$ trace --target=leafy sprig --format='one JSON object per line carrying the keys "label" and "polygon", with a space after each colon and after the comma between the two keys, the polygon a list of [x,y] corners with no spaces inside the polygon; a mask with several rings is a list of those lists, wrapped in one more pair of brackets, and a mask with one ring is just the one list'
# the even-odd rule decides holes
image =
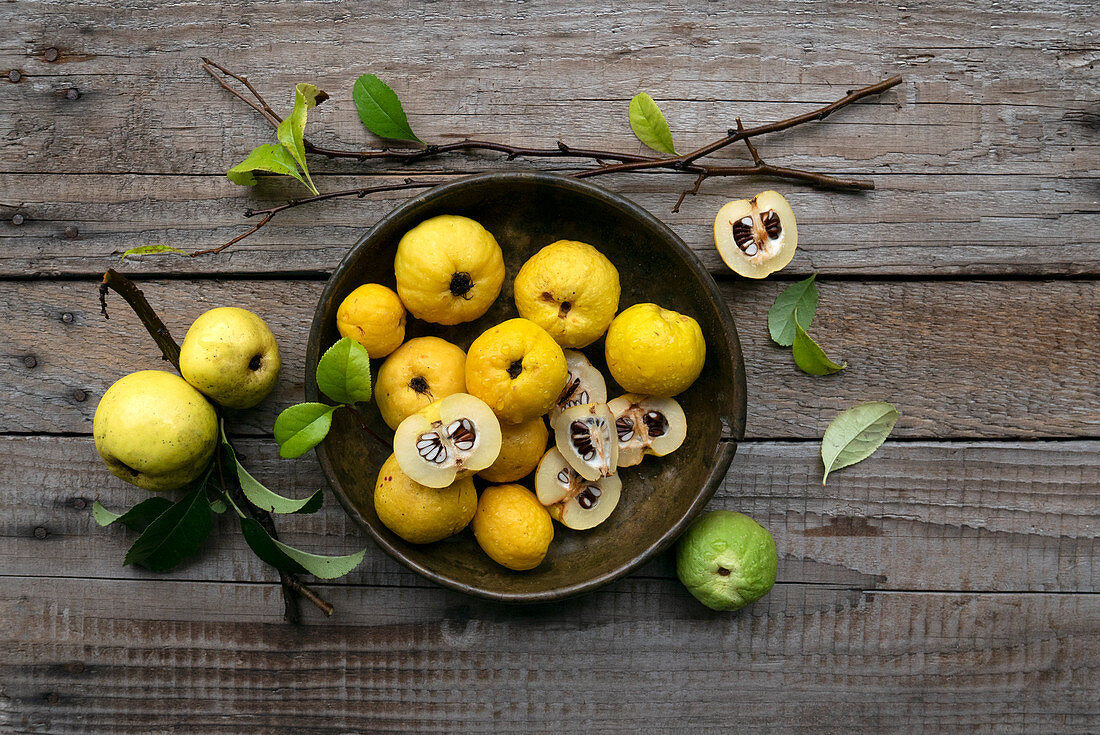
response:
{"label": "leafy sprig", "polygon": [[273,433],[283,458],[295,458],[304,454],[319,444],[327,435],[331,427],[333,413],[341,408],[353,413],[364,429],[380,441],[385,442],[366,427],[355,407],[356,403],[369,401],[372,395],[372,388],[369,357],[365,348],[353,339],[344,336],[320,357],[315,373],[318,389],[336,404],[312,402],[295,404],[282,411],[276,420]]}
{"label": "leafy sprig", "polygon": [[872,455],[890,434],[900,415],[896,407],[887,402],[868,402],[843,411],[827,427],[822,440],[821,453],[824,469],[822,484],[824,485],[830,472],[852,465]]}
{"label": "leafy sprig", "polygon": [[261,171],[290,176],[298,181],[315,195],[319,193],[311,178],[305,156],[304,130],[307,119],[308,110],[328,99],[328,95],[312,84],[300,83],[295,86],[295,100],[291,115],[277,124],[276,134],[278,142],[274,144],[265,144],[255,147],[243,161],[228,170],[227,176],[231,182],[241,185],[250,186],[257,184],[254,172]]}
{"label": "leafy sprig", "polygon": [[828,375],[846,368],[846,363],[838,364],[831,360],[817,342],[810,337],[806,331],[810,326],[815,315],[818,303],[818,295],[815,283],[816,273],[808,278],[791,285],[778,295],[768,313],[768,327],[772,340],[782,346],[791,346],[794,360],[799,369],[810,375]]}

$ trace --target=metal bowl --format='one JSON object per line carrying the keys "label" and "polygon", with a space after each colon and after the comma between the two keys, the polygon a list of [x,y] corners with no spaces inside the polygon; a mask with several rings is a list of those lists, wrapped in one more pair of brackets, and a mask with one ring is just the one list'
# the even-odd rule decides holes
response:
{"label": "metal bowl", "polygon": [[[477,220],[496,237],[503,251],[507,275],[500,297],[486,315],[475,321],[444,328],[409,318],[406,338],[434,334],[467,349],[472,340],[490,326],[517,315],[511,295],[513,280],[523,262],[545,245],[562,238],[593,244],[617,266],[623,290],[619,308],[647,301],[693,316],[700,324],[707,343],[706,365],[699,379],[678,398],[689,420],[688,438],[678,451],[663,458],[649,457],[639,466],[621,469],[622,501],[606,522],[591,531],[576,532],[555,524],[555,537],[544,562],[532,571],[514,572],[496,564],[480,550],[469,528],[453,538],[427,545],[408,544],[381,524],[373,507],[373,493],[378,469],[391,452],[364,432],[346,412],[336,412],[330,434],[318,449],[321,467],[347,513],[391,556],[435,583],[479,597],[510,602],[553,601],[590,590],[628,573],[670,545],[707,503],[725,475],[744,430],[746,410],[745,371],[737,335],[730,313],[714,282],[693,253],[675,233],[647,211],[623,197],[592,184],[547,173],[517,172],[476,175],[434,188],[402,204],[365,234],[337,267],[320,297],[308,342],[305,392],[310,401],[322,400],[314,378],[318,358],[338,337],[334,318],[340,302],[359,285],[373,281],[394,288],[393,260],[400,237],[419,222],[439,214],[460,214]],[[608,379],[609,398],[622,392],[605,370],[602,338],[584,351]],[[383,438],[393,438],[373,403],[360,406],[367,423]]]}

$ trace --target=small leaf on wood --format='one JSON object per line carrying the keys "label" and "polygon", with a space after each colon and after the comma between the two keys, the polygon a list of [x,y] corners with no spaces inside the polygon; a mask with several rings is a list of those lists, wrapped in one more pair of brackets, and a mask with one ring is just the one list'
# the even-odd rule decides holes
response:
{"label": "small leaf on wood", "polygon": [[316,374],[318,389],[335,402],[347,404],[369,401],[372,395],[370,365],[370,360],[366,349],[352,338],[344,337],[327,350],[319,360]]}
{"label": "small leaf on wood", "polygon": [[780,346],[792,346],[796,334],[795,325],[796,314],[802,329],[809,329],[815,315],[818,302],[818,295],[815,283],[816,273],[808,278],[791,285],[778,295],[768,313],[768,325],[771,338]]}
{"label": "small leaf on wood", "polygon": [[295,100],[292,113],[278,125],[277,136],[280,143],[290,154],[304,175],[306,185],[315,194],[319,193],[311,180],[305,156],[304,139],[304,130],[307,120],[308,110],[328,99],[328,95],[310,83],[298,83],[295,88]]}
{"label": "small leaf on wood", "polygon": [[792,348],[793,356],[797,366],[804,372],[813,375],[827,375],[840,371],[846,367],[846,363],[838,364],[830,360],[822,349],[804,330],[797,320],[796,315],[795,327],[796,333]]}
{"label": "small leaf on wood", "polygon": [[187,251],[167,245],[160,244],[156,245],[150,245],[131,248],[123,252],[119,261],[123,261],[130,256],[137,256],[149,254],[154,254],[173,253],[183,255],[188,255]]}
{"label": "small leaf on wood", "polygon": [[300,174],[292,154],[284,146],[277,144],[264,144],[254,148],[246,159],[228,170],[227,176],[231,182],[240,185],[251,186],[257,183],[253,171],[264,171],[293,177],[316,194],[316,190]]}
{"label": "small leaf on wood", "polygon": [[677,155],[669,127],[662,112],[654,100],[646,93],[639,93],[631,101],[629,107],[629,116],[631,128],[640,141],[656,151],[671,155]]}
{"label": "small leaf on wood", "polygon": [[821,455],[824,465],[823,486],[830,472],[849,466],[869,457],[888,437],[900,415],[898,411],[892,404],[884,402],[870,402],[855,406],[842,412],[830,423],[822,438]]}
{"label": "small leaf on wood", "polygon": [[210,533],[212,525],[212,516],[210,504],[202,487],[189,493],[158,516],[149,524],[127,552],[123,564],[138,564],[156,572],[165,571],[177,565],[185,558],[195,553]]}
{"label": "small leaf on wood", "polygon": [[331,414],[338,407],[319,403],[302,403],[293,405],[281,412],[274,425],[274,436],[280,447],[280,455],[284,458],[294,458],[302,455],[320,443],[326,436],[331,426]]}
{"label": "small leaf on wood", "polygon": [[327,556],[313,554],[301,551],[271,538],[261,524],[254,519],[245,517],[241,519],[241,528],[247,544],[260,559],[283,572],[299,574],[308,573],[323,579],[333,579],[347,574],[360,564],[364,557],[366,549],[353,554],[342,556]]}
{"label": "small leaf on wood", "polygon": [[174,504],[166,497],[156,496],[140,502],[122,514],[116,514],[108,510],[97,501],[93,502],[92,511],[94,520],[101,526],[106,527],[119,522],[131,530],[140,532],[153,520]]}
{"label": "small leaf on wood", "polygon": [[366,74],[359,77],[353,85],[353,97],[361,122],[374,134],[383,138],[423,142],[413,132],[408,122],[406,114],[396,93],[376,76],[372,74]]}

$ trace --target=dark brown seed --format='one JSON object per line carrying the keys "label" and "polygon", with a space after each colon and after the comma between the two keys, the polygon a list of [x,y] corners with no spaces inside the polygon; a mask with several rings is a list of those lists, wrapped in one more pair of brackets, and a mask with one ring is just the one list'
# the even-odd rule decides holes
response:
{"label": "dark brown seed", "polygon": [[447,431],[456,448],[464,451],[468,451],[472,449],[475,443],[476,437],[476,431],[471,421],[466,418],[462,418],[453,422],[448,426]]}
{"label": "dark brown seed", "polygon": [[782,233],[782,224],[779,216],[774,210],[769,210],[762,215],[762,224],[770,239],[775,240],[779,238]]}
{"label": "dark brown seed", "polygon": [[575,420],[570,425],[570,436],[572,444],[578,453],[585,461],[589,461],[595,457],[595,449],[588,426],[583,422],[579,420]]}
{"label": "dark brown seed", "polygon": [[744,251],[748,245],[753,244],[754,240],[752,232],[752,221],[751,217],[745,217],[735,222],[731,222],[733,238],[738,247]]}
{"label": "dark brown seed", "polygon": [[571,477],[569,468],[567,467],[558,472],[557,478],[560,483],[568,487]]}
{"label": "dark brown seed", "polygon": [[634,425],[632,420],[627,417],[621,417],[616,420],[616,429],[619,442],[624,443],[630,441],[634,435]]}
{"label": "dark brown seed", "polygon": [[649,411],[643,415],[643,421],[645,424],[648,435],[652,438],[656,438],[664,435],[667,433],[669,426],[667,419],[664,415],[656,411]]}
{"label": "dark brown seed", "polygon": [[448,459],[448,453],[446,448],[442,444],[438,435],[434,432],[429,432],[419,436],[416,442],[416,447],[419,455],[427,461],[436,464],[442,464]]}
{"label": "dark brown seed", "polygon": [[598,487],[594,485],[590,485],[583,490],[577,497],[579,505],[584,509],[588,510],[595,506],[602,493]]}

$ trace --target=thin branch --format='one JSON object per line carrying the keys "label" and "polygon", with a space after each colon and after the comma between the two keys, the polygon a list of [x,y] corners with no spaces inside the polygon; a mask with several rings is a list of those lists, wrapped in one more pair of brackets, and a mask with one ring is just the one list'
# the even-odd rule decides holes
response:
{"label": "thin branch", "polygon": [[[107,319],[106,296],[109,289],[119,294],[133,310],[161,350],[163,358],[171,363],[178,371],[180,349],[163,322],[150,305],[141,290],[129,279],[110,268],[104,275],[99,288],[99,296],[102,313]],[[295,594],[301,594],[316,605],[327,615],[332,615],[332,606],[311,591],[307,594],[304,590],[309,590],[295,575],[280,571],[287,618],[291,622],[299,622]],[[270,514],[247,500],[240,488],[226,483],[221,464],[221,454],[220,449],[214,456],[222,489],[255,520],[260,523],[274,540],[279,538]]]}
{"label": "thin branch", "polygon": [[[755,146],[749,137],[743,138],[755,165],[759,166],[764,165]],[[739,116],[736,120],[737,130],[742,133],[744,130],[741,118]]]}
{"label": "thin branch", "polygon": [[196,251],[189,253],[190,257],[219,254],[231,246],[253,234],[270,222],[275,215],[285,210],[330,199],[341,198],[363,198],[371,193],[422,188],[430,188],[440,185],[444,181],[419,181],[407,179],[400,183],[371,186],[326,193],[290,201],[284,204],[261,210],[249,209],[245,211],[245,218],[263,215],[263,219],[246,231],[223,244],[213,248]]}
{"label": "thin branch", "polygon": [[690,195],[694,196],[697,195],[701,185],[708,176],[709,175],[705,172],[699,174],[693,187],[681,191],[676,203],[671,211],[674,213],[678,213],[683,202],[686,196]]}
{"label": "thin branch", "polygon": [[121,296],[132,309],[162,352],[163,359],[169,362],[178,372],[180,350],[179,345],[175,342],[166,326],[153,309],[142,292],[133,282],[112,269],[108,269],[104,274],[99,289],[99,299],[103,316],[108,319],[106,300],[108,289],[112,290]]}
{"label": "thin branch", "polygon": [[[839,100],[816,110],[773,123],[740,130],[730,130],[725,137],[685,154],[645,161],[627,162],[576,173],[577,178],[629,171],[637,171],[656,168],[667,168],[686,171],[696,170],[691,167],[697,160],[740,140],[788,129],[807,122],[823,120],[836,111],[868,96],[879,94],[901,83],[902,78],[899,74],[882,81],[853,91]],[[874,188],[861,186],[855,188]]]}
{"label": "thin branch", "polygon": [[345,408],[354,416],[359,424],[361,429],[380,443],[388,451],[392,449],[392,443],[383,439],[368,426],[363,416],[354,406],[345,404]]}

